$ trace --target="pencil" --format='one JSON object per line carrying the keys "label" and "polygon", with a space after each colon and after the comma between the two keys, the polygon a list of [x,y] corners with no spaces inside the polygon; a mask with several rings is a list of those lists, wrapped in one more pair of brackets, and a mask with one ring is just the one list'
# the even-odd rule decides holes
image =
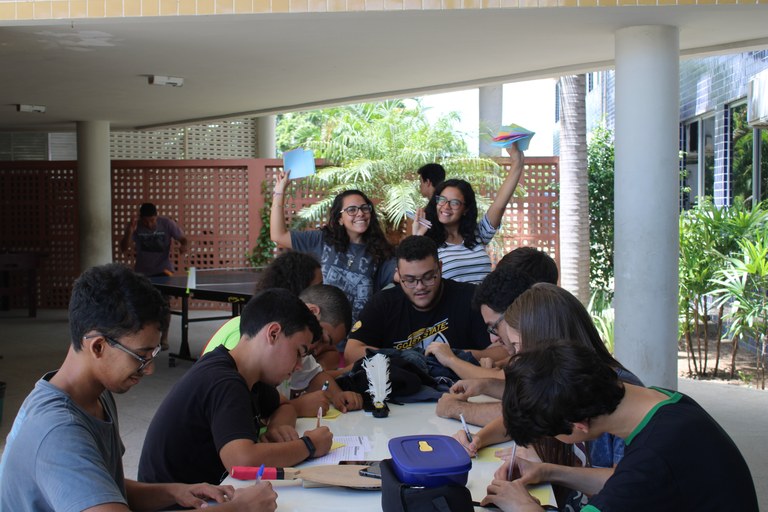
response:
{"label": "pencil", "polygon": [[511,455],[508,468],[507,477],[508,481],[513,481],[513,472],[514,468],[515,460],[517,445],[515,441],[512,441],[513,443]]}

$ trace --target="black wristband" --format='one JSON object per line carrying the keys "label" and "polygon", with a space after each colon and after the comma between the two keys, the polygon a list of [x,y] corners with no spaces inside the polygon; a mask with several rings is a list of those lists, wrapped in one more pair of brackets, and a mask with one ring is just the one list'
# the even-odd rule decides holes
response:
{"label": "black wristband", "polygon": [[313,458],[315,454],[316,450],[315,446],[311,440],[308,436],[302,436],[300,439],[303,441],[309,453],[308,458]]}

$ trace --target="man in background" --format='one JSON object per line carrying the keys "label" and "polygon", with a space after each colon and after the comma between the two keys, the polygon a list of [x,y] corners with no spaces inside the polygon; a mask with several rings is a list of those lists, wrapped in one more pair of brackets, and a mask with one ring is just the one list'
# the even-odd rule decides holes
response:
{"label": "man in background", "polygon": [[441,182],[445,180],[445,171],[441,164],[434,163],[430,163],[419,168],[418,173],[420,177],[420,192],[422,196],[428,200],[434,197],[435,189]]}

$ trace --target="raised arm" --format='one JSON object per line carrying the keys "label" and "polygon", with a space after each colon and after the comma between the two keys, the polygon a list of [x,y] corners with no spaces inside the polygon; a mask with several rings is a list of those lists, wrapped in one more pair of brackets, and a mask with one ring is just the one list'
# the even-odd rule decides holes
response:
{"label": "raised arm", "polygon": [[292,245],[290,232],[287,228],[285,220],[284,206],[285,202],[285,193],[288,185],[290,170],[278,172],[278,178],[273,191],[273,200],[270,215],[270,236],[271,240],[281,247],[291,249]]}
{"label": "raised arm", "polygon": [[119,243],[119,247],[122,253],[127,253],[130,245],[130,241],[132,234],[136,229],[138,220],[134,219],[127,223],[124,232],[123,236]]}
{"label": "raised arm", "polygon": [[507,176],[498,191],[495,199],[489,208],[486,214],[492,226],[498,228],[500,225],[503,214],[520,180],[524,166],[524,153],[518,149],[516,142],[506,148],[511,160],[511,168]]}

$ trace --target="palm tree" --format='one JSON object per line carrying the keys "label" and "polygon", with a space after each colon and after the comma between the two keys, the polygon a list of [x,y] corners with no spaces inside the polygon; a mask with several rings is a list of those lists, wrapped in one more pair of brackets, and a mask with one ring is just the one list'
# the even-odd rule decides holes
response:
{"label": "palm tree", "polygon": [[589,263],[590,259],[589,204],[586,128],[585,91],[585,75],[561,76],[560,81],[562,116],[560,138],[560,245],[561,249],[560,260],[561,285],[575,295],[582,303],[587,304],[590,298],[589,282],[590,268]]}
{"label": "palm tree", "polygon": [[[317,157],[327,159],[332,165],[319,170],[310,179],[314,188],[326,191],[323,198],[298,212],[300,218],[311,223],[322,222],[334,197],[344,190],[355,188],[361,190],[376,203],[389,233],[401,232],[408,212],[424,205],[424,199],[419,195],[417,169],[426,163],[438,162],[444,166],[448,176],[466,179],[479,191],[497,189],[503,180],[499,165],[491,159],[471,157],[462,136],[452,127],[459,114],[453,113],[443,117],[431,125],[425,115],[425,110],[418,101],[412,108],[399,99],[377,103],[352,105],[336,109],[333,116],[326,118],[319,135],[304,144],[314,150]],[[487,206],[491,201],[481,193],[477,195],[479,210]]]}

